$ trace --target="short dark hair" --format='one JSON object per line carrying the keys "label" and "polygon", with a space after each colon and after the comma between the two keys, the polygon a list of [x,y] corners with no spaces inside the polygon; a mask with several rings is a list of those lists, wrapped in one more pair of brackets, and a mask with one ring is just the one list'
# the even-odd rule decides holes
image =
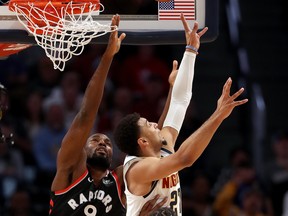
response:
{"label": "short dark hair", "polygon": [[120,121],[116,128],[114,132],[114,139],[116,144],[121,151],[129,155],[130,155],[138,156],[139,150],[138,152],[139,148],[137,141],[139,137],[140,133],[140,129],[138,123],[139,118],[140,120],[140,116],[138,113],[134,113],[126,116]]}

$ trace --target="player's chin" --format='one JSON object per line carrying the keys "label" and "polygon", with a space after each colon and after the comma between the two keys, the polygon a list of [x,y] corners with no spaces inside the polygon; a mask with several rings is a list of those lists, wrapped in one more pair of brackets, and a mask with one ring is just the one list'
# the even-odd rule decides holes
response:
{"label": "player's chin", "polygon": [[108,158],[108,154],[105,152],[97,152],[97,157]]}

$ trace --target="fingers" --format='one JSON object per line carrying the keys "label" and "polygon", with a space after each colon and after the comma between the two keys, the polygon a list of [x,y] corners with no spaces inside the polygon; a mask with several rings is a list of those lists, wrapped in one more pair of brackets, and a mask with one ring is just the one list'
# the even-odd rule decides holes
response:
{"label": "fingers", "polygon": [[156,202],[159,198],[161,196],[157,195],[154,197],[154,198],[146,202],[142,208],[142,210],[146,210],[151,211]]}
{"label": "fingers", "polygon": [[183,26],[184,26],[184,30],[187,32],[191,31],[187,21],[186,20],[184,15],[183,14],[182,12],[180,16]]}
{"label": "fingers", "polygon": [[120,21],[120,17],[117,13],[116,15],[113,15],[111,21],[111,29],[112,31],[117,30],[118,25],[119,26]]}
{"label": "fingers", "polygon": [[223,87],[222,94],[228,93],[227,92],[227,90],[230,94],[230,90],[232,83],[232,79],[229,77],[225,83]]}
{"label": "fingers", "polygon": [[197,21],[195,21],[194,24],[192,31],[193,34],[197,33],[199,25]]}
{"label": "fingers", "polygon": [[205,28],[201,30],[198,34],[200,37],[206,33],[208,29],[208,27],[205,27]]}
{"label": "fingers", "polygon": [[239,101],[234,101],[233,105],[236,106],[238,106],[244,104],[248,102],[248,99],[244,99]]}
{"label": "fingers", "polygon": [[230,99],[234,100],[243,93],[244,89],[245,88],[242,88],[240,89],[230,97],[232,98]]}
{"label": "fingers", "polygon": [[[190,32],[191,30],[187,21],[186,20],[186,19],[183,13],[181,13],[180,17],[183,25],[186,32]],[[199,25],[197,21],[195,21],[194,24],[192,31],[194,34],[197,33],[198,29],[199,29]],[[208,29],[208,27],[206,27],[202,29],[198,34],[200,37],[206,33]]]}
{"label": "fingers", "polygon": [[[237,92],[232,95],[229,100],[232,101],[234,106],[238,106],[248,102],[248,99],[238,100],[240,101],[233,101],[237,98],[244,92],[244,88],[240,88]],[[223,93],[221,94],[225,95],[229,95],[230,93],[230,91],[232,83],[232,79],[229,77],[223,87]]]}
{"label": "fingers", "polygon": [[118,26],[119,26],[120,18],[121,17],[117,14],[115,15],[113,15],[112,20],[112,24]]}
{"label": "fingers", "polygon": [[166,203],[168,198],[166,196],[163,200],[155,205],[152,210],[154,211],[160,208]]}
{"label": "fingers", "polygon": [[114,27],[115,29],[116,21],[117,23],[115,15],[113,15],[111,21],[111,26],[112,30]]}
{"label": "fingers", "polygon": [[231,99],[235,102],[233,102],[234,107],[235,106],[238,106],[248,102],[248,99],[238,100],[240,101],[235,101],[234,100],[238,97],[244,92],[244,88],[239,89],[236,93],[234,93],[231,97]]}
{"label": "fingers", "polygon": [[[117,31],[113,31],[118,29],[117,28],[119,25],[120,21],[120,17],[117,13],[115,16],[114,14],[111,20],[111,28],[112,32],[111,33],[112,37],[115,36],[113,37],[117,37]],[[123,41],[126,36],[125,32],[124,34],[123,32],[119,37],[120,44]]]}
{"label": "fingers", "polygon": [[177,70],[178,66],[178,62],[179,61],[175,60],[173,62],[173,71],[176,70]]}
{"label": "fingers", "polygon": [[126,34],[124,33],[122,33],[119,38],[120,42],[122,42],[126,36]]}
{"label": "fingers", "polygon": [[167,202],[168,198],[169,197],[164,197],[160,202],[155,205],[155,203],[159,200],[160,196],[161,195],[156,195],[154,198],[146,202],[143,206],[140,213],[141,216],[144,215],[146,216],[147,214],[152,212],[160,208],[161,207]]}

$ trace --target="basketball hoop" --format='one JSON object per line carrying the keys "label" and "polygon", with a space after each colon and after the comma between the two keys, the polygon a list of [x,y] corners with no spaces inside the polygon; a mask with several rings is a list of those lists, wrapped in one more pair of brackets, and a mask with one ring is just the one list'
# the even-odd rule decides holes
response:
{"label": "basketball hoop", "polygon": [[[53,62],[54,68],[63,71],[65,67],[65,63],[73,57],[73,55],[79,55],[83,52],[84,48],[92,39],[103,35],[111,31],[115,31],[118,28],[115,26],[111,28],[110,24],[101,24],[93,19],[93,15],[99,15],[104,9],[103,5],[97,0],[81,0],[73,2],[73,0],[30,0],[28,3],[27,0],[10,0],[9,5],[9,9],[15,13],[20,23],[24,25],[28,32],[33,35],[38,45],[44,49],[46,54],[51,60]],[[100,11],[100,7],[103,7],[102,11]]]}

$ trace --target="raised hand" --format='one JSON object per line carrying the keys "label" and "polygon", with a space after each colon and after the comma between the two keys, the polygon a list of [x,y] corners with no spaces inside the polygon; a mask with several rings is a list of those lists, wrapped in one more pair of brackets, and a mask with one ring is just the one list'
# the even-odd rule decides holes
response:
{"label": "raised hand", "polygon": [[119,51],[121,44],[123,40],[126,36],[125,32],[124,34],[123,32],[118,38],[118,29],[120,21],[120,17],[117,13],[115,16],[114,14],[111,20],[111,29],[114,30],[110,34],[108,45],[106,51],[108,53],[112,55],[114,55]]}
{"label": "raised hand", "polygon": [[203,28],[200,32],[197,33],[198,29],[198,22],[195,21],[194,24],[192,31],[191,29],[183,14],[181,14],[181,19],[185,32],[186,41],[187,45],[189,45],[194,47],[198,50],[200,46],[200,38],[205,34],[208,29],[208,27]]}
{"label": "raised hand", "polygon": [[232,83],[232,79],[229,77],[223,87],[222,94],[218,100],[217,103],[217,108],[216,110],[223,119],[227,118],[231,113],[235,107],[246,103],[247,101],[248,103],[248,99],[246,99],[235,101],[243,92],[245,88],[241,88],[235,93],[231,96],[230,97],[230,92]]}

